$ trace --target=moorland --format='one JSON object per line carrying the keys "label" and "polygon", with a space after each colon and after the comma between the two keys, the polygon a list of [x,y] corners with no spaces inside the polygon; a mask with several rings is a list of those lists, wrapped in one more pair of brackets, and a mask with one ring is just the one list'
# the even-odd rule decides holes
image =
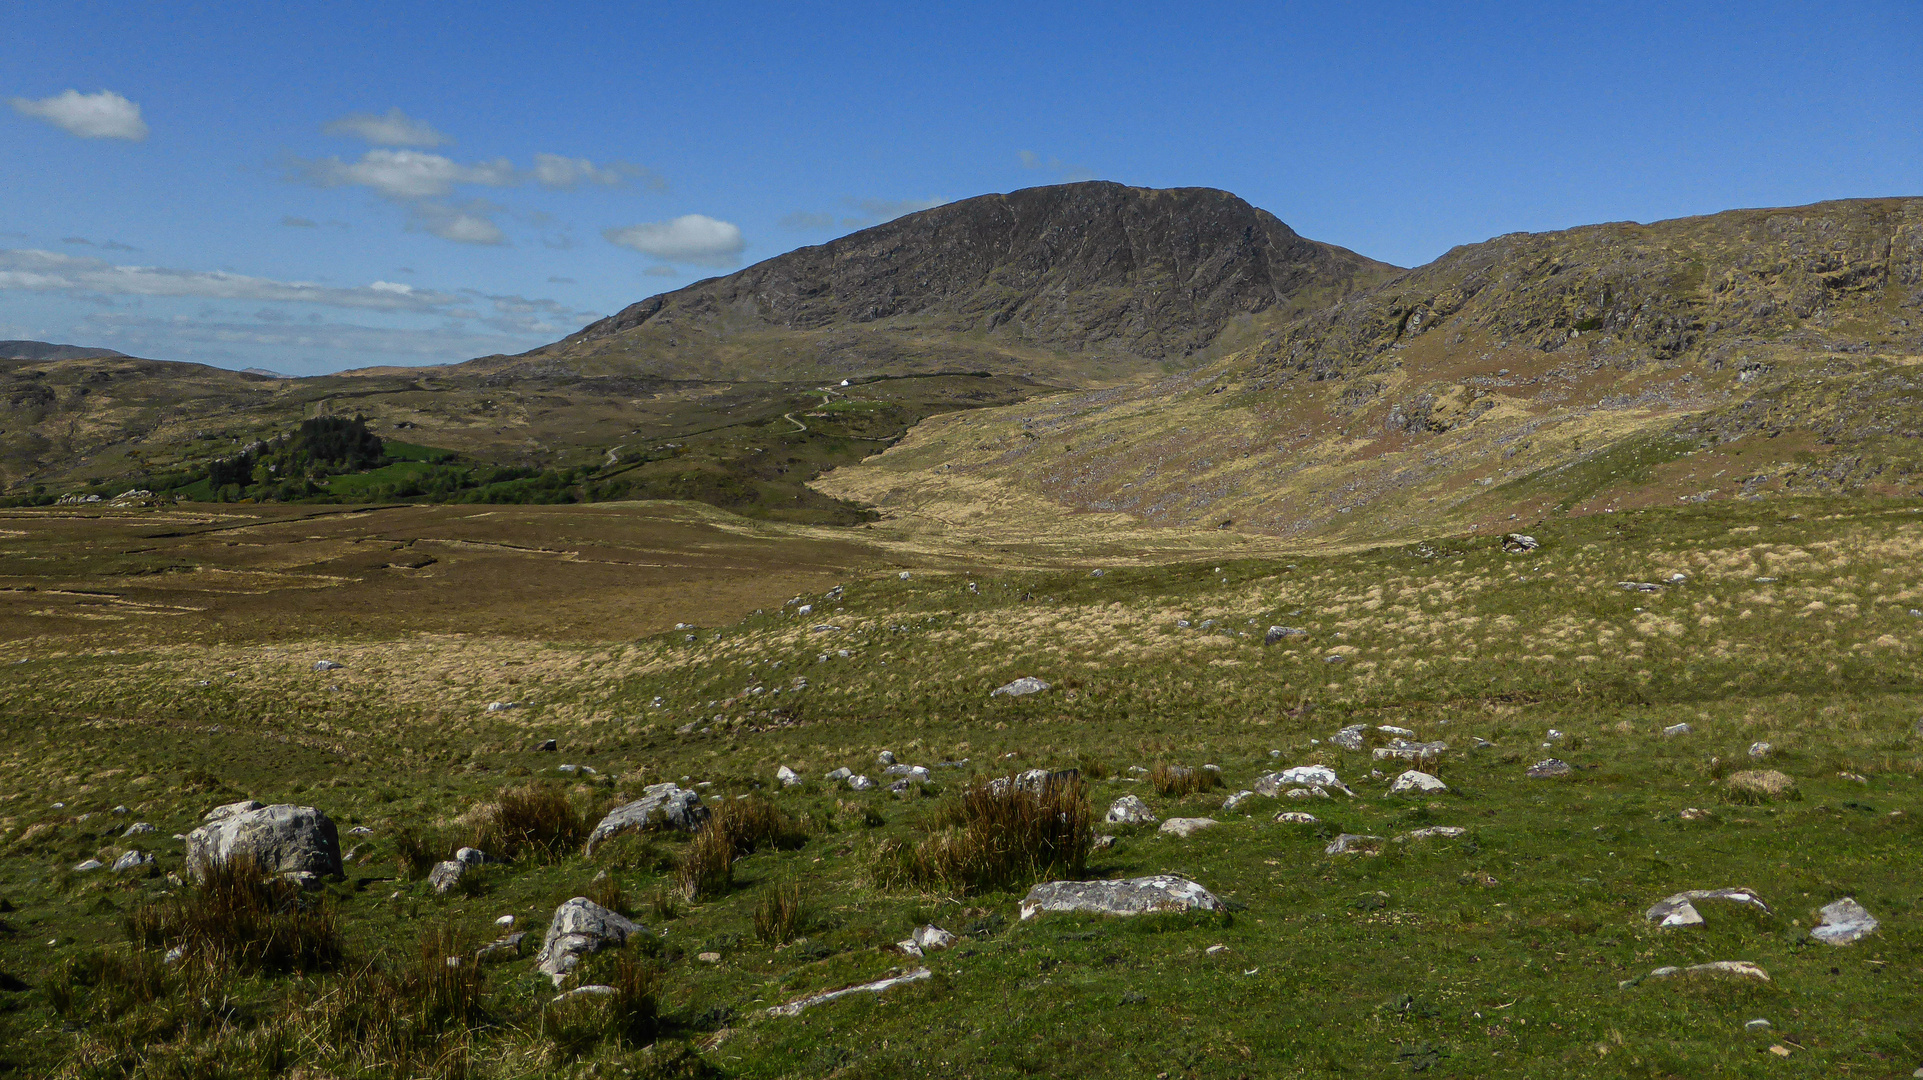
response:
{"label": "moorland", "polygon": [[[1923,1064],[1923,897],[1913,874],[1923,802],[1923,564],[1913,376],[1923,304],[1923,202],[1879,199],[1497,238],[1405,272],[1305,239],[1231,196],[1093,184],[966,200],[649,301],[535,353],[438,369],[279,380],[114,356],[41,356],[10,362],[9,505],[0,517],[0,1075],[84,1077],[937,1076],[1906,1076]],[[195,474],[253,444],[292,463],[302,420],[351,417],[348,444],[297,498],[220,502]],[[205,841],[251,801],[326,815],[338,860],[287,878],[288,848],[212,859]],[[1156,876],[1199,886],[1143,914],[1040,910],[1065,880],[1112,884]],[[403,473],[525,468],[565,500],[510,500],[487,485],[400,496]],[[656,476],[701,473],[694,488],[600,487],[639,445]]]}

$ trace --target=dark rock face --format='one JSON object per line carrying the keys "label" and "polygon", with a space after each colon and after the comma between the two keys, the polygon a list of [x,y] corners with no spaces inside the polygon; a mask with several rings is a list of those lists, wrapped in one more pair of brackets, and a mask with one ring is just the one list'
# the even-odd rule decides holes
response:
{"label": "dark rock face", "polygon": [[1208,346],[1231,320],[1280,306],[1312,292],[1324,301],[1346,293],[1359,276],[1373,280],[1393,269],[1343,249],[1303,239],[1272,215],[1226,192],[1199,188],[1152,190],[1091,181],[980,196],[908,216],[632,305],[542,352],[594,349],[640,329],[700,334],[773,328],[807,331],[901,319],[919,329],[955,333],[982,332],[1050,349],[1120,351],[1154,359],[1176,358]]}

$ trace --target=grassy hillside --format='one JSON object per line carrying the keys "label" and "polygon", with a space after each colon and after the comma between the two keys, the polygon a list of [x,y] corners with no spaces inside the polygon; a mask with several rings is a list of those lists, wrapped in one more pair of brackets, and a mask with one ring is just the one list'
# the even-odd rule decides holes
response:
{"label": "grassy hillside", "polygon": [[[1923,742],[1916,729],[1923,523],[1915,500],[1795,497],[1575,517],[1538,530],[1530,554],[1457,533],[1347,552],[1111,563],[1092,530],[1048,569],[1014,570],[956,538],[941,563],[896,546],[828,553],[802,529],[725,540],[703,568],[650,579],[648,536],[677,551],[731,536],[726,521],[640,517],[641,508],[407,508],[325,518],[268,507],[191,527],[174,512],[147,512],[152,543],[182,544],[155,588],[211,589],[236,557],[253,564],[217,611],[297,601],[313,617],[268,621],[134,613],[136,514],[13,513],[5,561],[14,614],[0,684],[0,919],[0,1066],[14,1075],[932,1076],[1901,1076],[1923,1063],[1923,945],[1912,865],[1923,798]],[[126,930],[143,905],[196,895],[177,883],[183,833],[211,806],[244,797],[315,805],[335,817],[357,857],[310,902],[335,916],[346,958],[297,976],[215,963],[168,967]],[[897,845],[923,842],[969,783],[1028,768],[1079,769],[1107,846],[1087,855],[1087,877],[1184,874],[1228,903],[1213,917],[1016,917],[1024,885],[913,884],[899,877]],[[426,863],[479,836],[508,790],[550,791],[586,821],[661,779],[695,787],[711,807],[764,803],[798,835],[745,854],[691,898],[676,883],[702,844],[671,835],[583,854],[526,852],[439,896],[422,879]],[[528,955],[486,963],[459,985],[427,977],[509,915],[538,938],[556,904],[578,894],[628,908],[649,934],[585,970],[625,995],[560,1006]],[[1387,782],[1408,766],[1329,742],[1351,723],[1398,726],[1450,746],[1430,768],[1448,792],[1393,796]],[[512,622],[459,563],[488,556],[551,565],[539,615]],[[1357,797],[1222,801],[1272,768],[1327,763]],[[1705,902],[1703,927],[1659,930],[1642,912],[1673,892],[1730,886],[1758,889],[1770,914]],[[393,562],[391,514],[436,527],[442,564],[356,571],[345,558]],[[1810,939],[1816,908],[1846,895],[1876,914],[1882,929],[1847,948]],[[908,798],[822,780],[836,766],[878,776],[883,749],[932,773]],[[1220,824],[1186,838],[1098,821],[1118,796],[1139,795],[1159,817],[1212,817]],[[770,1006],[924,965],[932,978],[775,1017]],[[1135,769],[1219,767],[1222,788],[1167,794]],[[1776,768],[1796,781],[1794,797],[1772,801],[1731,789],[1732,773]],[[118,609],[79,581],[111,550],[129,570]],[[1655,967],[1747,960],[1769,976],[1648,978]],[[158,854],[151,876],[71,869],[133,846]],[[891,944],[930,921],[961,940],[917,960]],[[609,583],[660,581],[651,631]],[[1379,855],[1324,854],[1340,833],[1380,836]],[[1565,780],[1529,780],[1524,769],[1552,755],[1574,766]],[[1027,674],[1053,688],[1013,700],[988,691]],[[553,631],[571,607],[587,633]],[[1307,631],[1265,645],[1273,623]],[[1397,841],[1435,825],[1461,834]],[[808,779],[784,790],[779,765]]]}
{"label": "grassy hillside", "polygon": [[1618,223],[1545,234],[1514,234],[1462,249],[1288,323],[1213,364],[1140,386],[1063,395],[997,411],[936,418],[885,456],[825,478],[820,490],[942,529],[986,501],[1030,499],[1083,513],[1123,514],[1148,525],[1219,526],[1289,537],[1364,541],[1421,536],[1439,527],[1492,530],[1566,514],[1801,492],[1913,493],[1923,486],[1916,364],[1923,355],[1923,200],[1885,199],[1730,213],[1645,225]]}

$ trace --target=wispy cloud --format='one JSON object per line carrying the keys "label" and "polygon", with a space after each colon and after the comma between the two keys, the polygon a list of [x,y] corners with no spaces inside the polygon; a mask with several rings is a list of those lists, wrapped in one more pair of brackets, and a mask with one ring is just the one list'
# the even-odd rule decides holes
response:
{"label": "wispy cloud", "polygon": [[180,297],[316,304],[365,310],[445,314],[460,298],[448,293],[416,289],[408,285],[376,281],[366,286],[348,287],[276,280],[217,271],[197,271],[171,268],[117,265],[103,259],[31,249],[0,249],[0,290],[149,297]]}
{"label": "wispy cloud", "polygon": [[391,199],[405,200],[449,195],[457,184],[503,187],[518,183],[521,177],[508,159],[462,164],[442,155],[413,150],[374,149],[366,152],[358,161],[346,162],[337,157],[293,160],[300,177],[317,187],[363,186]]}
{"label": "wispy cloud", "polygon": [[451,242],[481,245],[499,245],[506,243],[506,236],[491,217],[502,208],[482,200],[475,200],[464,206],[456,207],[430,200],[422,200],[411,204],[410,211],[412,225]]}
{"label": "wispy cloud", "polygon": [[742,231],[737,225],[700,214],[688,214],[668,221],[639,224],[623,228],[606,228],[602,235],[610,242],[669,262],[714,267],[728,267],[736,264],[746,245]]}
{"label": "wispy cloud", "polygon": [[[340,322],[282,321],[228,317],[202,318],[187,316],[166,317],[114,312],[93,314],[86,319],[93,338],[134,354],[188,353],[195,356],[253,362],[270,352],[277,371],[306,366],[312,370],[334,370],[325,358],[345,356],[400,363],[451,362],[482,355],[522,350],[548,339],[548,331],[492,331],[460,325],[425,328],[374,327]],[[305,365],[299,363],[301,354],[317,358]]]}
{"label": "wispy cloud", "polygon": [[619,187],[636,180],[651,191],[665,192],[670,188],[665,177],[645,167],[622,161],[610,161],[598,166],[587,158],[574,158],[548,153],[537,153],[531,175],[535,182],[552,189],[570,190],[584,184],[607,187]]}
{"label": "wispy cloud", "polygon": [[83,94],[71,88],[57,95],[37,100],[15,97],[8,100],[19,114],[42,120],[78,137],[118,139],[133,141],[144,140],[149,133],[139,105],[116,93],[104,89],[92,94]]}
{"label": "wispy cloud", "polygon": [[1098,178],[1094,172],[1083,166],[1071,164],[1055,156],[1044,157],[1030,150],[1019,150],[1017,156],[1021,167],[1028,170],[1043,170],[1057,174],[1057,181],[1065,183],[1079,182]]}
{"label": "wispy cloud", "polygon": [[826,230],[834,228],[836,221],[834,214],[796,211],[781,218],[778,223],[785,228],[816,231]]}
{"label": "wispy cloud", "polygon": [[322,129],[326,134],[357,137],[377,146],[432,147],[453,143],[452,139],[424,122],[408,117],[398,108],[390,108],[386,114],[355,113],[328,123]]}

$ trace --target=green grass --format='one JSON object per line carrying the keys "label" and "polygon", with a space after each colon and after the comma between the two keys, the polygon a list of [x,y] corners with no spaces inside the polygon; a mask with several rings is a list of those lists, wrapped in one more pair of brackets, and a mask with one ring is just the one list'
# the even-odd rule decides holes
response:
{"label": "green grass", "polygon": [[[0,1060],[11,1075],[79,1074],[108,1047],[145,1040],[155,1077],[199,1047],[224,1046],[265,1073],[304,1065],[348,1076],[362,1059],[297,1008],[349,976],[208,975],[239,1007],[207,1028],[162,1023],[198,997],[166,990],[151,1004],[75,979],[57,1011],[48,970],[73,958],[127,951],[121,916],[177,890],[164,875],[121,880],[68,868],[121,850],[125,822],[146,819],[162,871],[180,869],[182,833],[207,807],[243,796],[321,806],[363,851],[328,895],[351,957],[404,969],[428,927],[487,937],[503,913],[538,937],[559,901],[614,888],[653,934],[622,962],[638,993],[655,986],[661,1042],[647,1053],[602,1016],[542,1023],[551,989],[524,958],[489,967],[464,1055],[473,1076],[571,1075],[694,1058],[725,1076],[1766,1076],[1905,1075],[1923,1061],[1923,898],[1915,884],[1923,767],[1915,661],[1923,642],[1923,516],[1913,502],[1782,501],[1579,518],[1536,529],[1542,551],[1514,557],[1475,537],[1328,556],[1048,572],[967,572],[855,577],[803,618],[773,596],[761,614],[718,628],[585,645],[373,634],[282,645],[15,644],[0,692],[0,899],[0,969],[30,985],[0,997]],[[951,826],[968,784],[1023,769],[1080,766],[1106,847],[1087,854],[1088,877],[1186,874],[1230,903],[1214,918],[1015,918],[1025,882],[974,889],[907,885],[876,872],[883,853]],[[738,847],[727,878],[685,900],[674,891],[688,839],[658,836],[490,868],[477,895],[439,895],[395,870],[397,829],[469,829],[476,808],[537,780],[555,785],[587,821],[648,784],[685,776],[717,807],[753,793],[795,825],[789,842]],[[1327,736],[1351,722],[1405,726],[1453,747],[1432,769],[1451,790],[1425,799],[1391,796],[1368,754],[1332,749]],[[1733,885],[1759,889],[1773,917],[1704,906],[1707,927],[1659,932],[1640,913],[1673,891]],[[1330,763],[1360,798],[1221,802],[1273,767]],[[1721,780],[1767,740],[1803,798],[1753,807],[1726,798]],[[934,770],[920,795],[857,794],[820,779],[838,765],[879,777],[879,750]],[[1884,922],[1877,936],[1842,950],[1806,938],[1815,907],[1853,895]],[[1223,824],[1185,839],[1100,823],[1109,801],[1138,794],[1161,816],[1214,816]],[[767,1007],[920,964],[935,978],[777,1020]],[[1762,965],[1769,984],[1634,979],[1657,967],[1730,959]],[[1469,830],[1353,858],[1322,854],[1341,831],[1394,837],[1431,824]],[[1164,797],[1130,768],[1219,766],[1223,788]],[[927,921],[962,936],[956,947],[913,962],[890,946]],[[1551,754],[1578,766],[1568,782],[1525,780],[1526,765]],[[1033,697],[989,699],[989,689],[1027,673],[1055,684]],[[1616,588],[1678,572],[1689,580],[1652,595]],[[1262,645],[1271,623],[1308,628],[1309,636]],[[350,666],[324,675],[306,670],[323,651]],[[1318,825],[1275,824],[1280,809],[1315,813]],[[776,897],[803,898],[778,932]],[[807,780],[783,790],[773,772],[785,763]],[[528,707],[490,715],[486,702],[511,698]]]}

